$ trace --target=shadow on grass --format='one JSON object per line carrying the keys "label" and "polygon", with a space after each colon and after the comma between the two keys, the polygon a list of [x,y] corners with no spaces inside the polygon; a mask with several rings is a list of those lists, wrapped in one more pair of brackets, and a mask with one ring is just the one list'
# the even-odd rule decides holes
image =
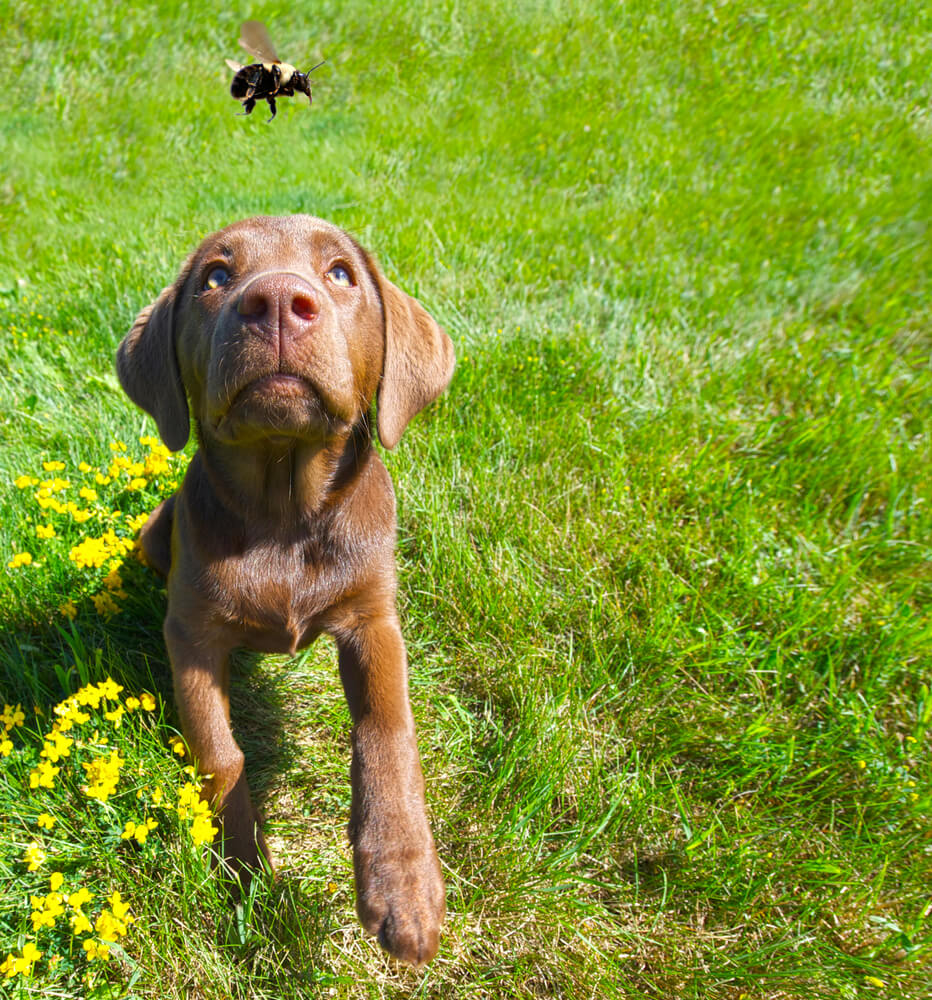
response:
{"label": "shadow on grass", "polygon": [[[165,706],[165,744],[180,726],[173,696],[171,671],[162,633],[165,605],[164,581],[148,568],[129,559],[121,569],[124,595],[119,598],[120,612],[109,617],[98,615],[90,598],[84,601],[72,621],[55,610],[65,595],[79,593],[82,581],[78,576],[56,582],[57,595],[38,589],[25,602],[10,601],[0,622],[0,702],[22,705],[28,718],[33,712],[41,730],[46,732],[54,719],[53,707],[85,685],[112,678],[124,687],[123,697],[147,691],[159,694]],[[249,902],[238,907],[221,892],[220,910],[215,912],[215,946],[248,964],[255,955],[257,967],[272,953],[277,974],[317,982],[324,973],[318,970],[326,937],[334,925],[333,906],[325,890],[288,873],[272,879],[259,878]],[[246,756],[246,771],[256,808],[264,815],[278,781],[293,769],[299,755],[284,726],[291,708],[287,682],[273,669],[262,669],[264,656],[248,651],[235,653],[231,671],[231,710],[234,732]]]}
{"label": "shadow on grass", "polygon": [[[129,560],[121,568],[125,596],[120,599],[120,611],[108,617],[97,614],[90,599],[85,599],[72,621],[52,609],[66,594],[78,592],[81,582],[77,576],[60,584],[60,595],[41,606],[42,594],[38,594],[24,607],[9,610],[7,618],[0,620],[0,694],[8,701],[32,708],[44,718],[50,718],[52,707],[84,685],[111,677],[123,686],[126,696],[146,689],[159,694],[166,706],[168,723],[180,728],[173,698],[171,670],[162,633],[165,610],[165,582],[145,565]],[[262,655],[240,650],[233,656],[231,692],[233,727],[245,753],[247,774],[279,775],[295,761],[285,738],[282,719],[287,709],[287,693],[276,686],[274,673],[261,671]],[[250,786],[260,806],[267,781],[250,781]]]}
{"label": "shadow on grass", "polygon": [[261,880],[261,888],[241,904],[230,908],[227,918],[218,925],[217,943],[219,947],[249,968],[252,976],[259,980],[277,980],[310,985],[328,979],[324,946],[327,936],[337,924],[334,906],[326,891],[319,887],[309,888],[303,880],[287,874]]}

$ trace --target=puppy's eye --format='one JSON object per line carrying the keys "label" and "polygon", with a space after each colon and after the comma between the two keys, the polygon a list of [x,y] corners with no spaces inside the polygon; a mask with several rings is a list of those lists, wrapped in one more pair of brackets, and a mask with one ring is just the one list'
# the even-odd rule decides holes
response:
{"label": "puppy's eye", "polygon": [[352,276],[347,268],[342,265],[336,264],[326,273],[326,277],[334,284],[341,287],[350,287],[354,284]]}
{"label": "puppy's eye", "polygon": [[205,290],[217,288],[226,285],[229,281],[231,276],[229,270],[222,266],[214,266],[208,273],[205,279],[203,286]]}

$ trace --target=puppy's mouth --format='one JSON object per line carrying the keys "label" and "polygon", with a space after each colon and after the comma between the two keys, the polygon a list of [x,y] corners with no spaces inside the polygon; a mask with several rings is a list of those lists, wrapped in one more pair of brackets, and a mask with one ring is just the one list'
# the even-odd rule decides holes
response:
{"label": "puppy's mouth", "polygon": [[221,439],[238,443],[260,439],[291,438],[314,440],[325,438],[338,431],[343,422],[329,414],[318,392],[311,382],[300,376],[283,373],[271,373],[259,377],[247,383],[235,393],[229,405],[214,422],[214,430]]}

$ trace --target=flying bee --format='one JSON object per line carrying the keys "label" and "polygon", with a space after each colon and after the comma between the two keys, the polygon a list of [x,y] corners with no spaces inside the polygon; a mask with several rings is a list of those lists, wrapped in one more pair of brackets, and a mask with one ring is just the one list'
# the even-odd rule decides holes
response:
{"label": "flying bee", "polygon": [[276,96],[292,96],[298,91],[305,94],[311,103],[312,97],[308,75],[324,63],[319,63],[306,73],[302,73],[293,66],[279,60],[264,24],[258,21],[245,21],[241,28],[240,46],[261,61],[245,66],[229,59],[225,60],[235,74],[231,84],[231,95],[242,103],[244,111],[240,114],[250,114],[258,100],[267,100],[271,111],[269,122],[276,116]]}

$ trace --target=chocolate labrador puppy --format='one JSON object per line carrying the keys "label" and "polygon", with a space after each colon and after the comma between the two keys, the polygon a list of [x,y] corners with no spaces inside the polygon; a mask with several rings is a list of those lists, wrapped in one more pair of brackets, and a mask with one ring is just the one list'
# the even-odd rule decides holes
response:
{"label": "chocolate labrador puppy", "polygon": [[117,350],[117,373],[128,396],[154,418],[165,444],[174,451],[186,445],[193,416],[199,446],[179,491],[154,510],[141,532],[142,549],[150,564],[167,577],[168,605],[164,628],[183,731],[205,779],[204,794],[220,807],[225,865],[245,878],[266,852],[244,775],[244,757],[231,732],[228,693],[230,652],[241,645],[265,652],[294,653],[325,631],[336,639],[340,674],[353,721],[350,825],[359,918],[393,956],[418,966],[434,957],[445,908],[444,884],[425,811],[424,788],[408,694],[406,654],[396,611],[395,502],[389,476],[373,445],[372,410],[381,444],[393,449],[410,419],[445,390],[455,365],[451,340],[420,304],[386,280],[370,256],[347,233],[317,218],[301,215],[245,219],[207,237],[184,264],[175,282],[141,313]]}

